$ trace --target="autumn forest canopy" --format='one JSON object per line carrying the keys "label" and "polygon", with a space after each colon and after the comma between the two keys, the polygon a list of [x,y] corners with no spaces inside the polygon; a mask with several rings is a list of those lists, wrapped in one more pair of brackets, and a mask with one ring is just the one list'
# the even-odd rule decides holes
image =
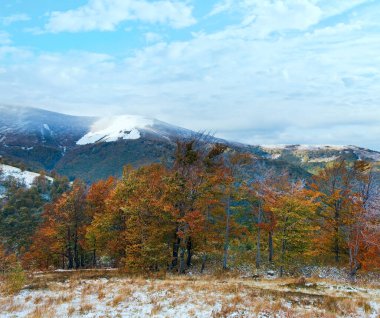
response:
{"label": "autumn forest canopy", "polygon": [[247,266],[259,268],[269,268],[278,272],[280,276],[294,274],[309,266],[335,266],[345,268],[352,278],[361,272],[380,270],[380,192],[374,179],[371,164],[364,161],[352,163],[337,159],[308,179],[298,179],[288,173],[260,168],[252,155],[235,152],[223,145],[210,143],[201,138],[196,140],[178,141],[173,163],[157,163],[137,168],[126,166],[120,180],[112,177],[88,185],[78,179],[71,183],[64,177],[54,175],[54,182],[49,182],[42,173],[29,189],[12,178],[2,178],[5,189],[0,208],[0,271],[5,272],[14,264],[21,264],[24,269],[69,269],[111,267],[121,268],[130,273],[167,272],[185,273],[189,271],[224,270]]}

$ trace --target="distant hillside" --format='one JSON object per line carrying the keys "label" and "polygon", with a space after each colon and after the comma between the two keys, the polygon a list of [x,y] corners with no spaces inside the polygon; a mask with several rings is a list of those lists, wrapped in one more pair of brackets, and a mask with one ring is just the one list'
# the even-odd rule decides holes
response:
{"label": "distant hillside", "polygon": [[359,160],[365,160],[374,163],[376,169],[380,166],[380,153],[376,151],[371,150],[354,146],[315,145],[283,145],[279,146],[273,145],[268,145],[266,146],[260,146],[264,153],[263,156],[275,160],[281,160],[301,167],[310,173],[314,173],[319,169],[325,167],[330,162],[340,159],[344,159],[349,162],[353,162]]}
{"label": "distant hillside", "polygon": [[[0,154],[6,163],[18,167],[23,166],[27,169],[38,172],[41,168],[49,172],[53,170],[72,179],[81,178],[87,182],[91,182],[111,175],[120,176],[124,165],[129,164],[139,166],[155,162],[172,162],[176,141],[186,139],[200,137],[199,133],[169,124],[155,119],[131,115],[116,116],[103,118],[72,116],[33,108],[21,107],[0,106]],[[246,152],[254,154],[256,158],[256,165],[251,169],[253,173],[271,168],[278,171],[287,170],[295,177],[307,178],[319,168],[331,161],[342,157],[350,161],[365,159],[376,163],[380,161],[380,153],[375,151],[352,146],[303,146],[299,145],[285,146],[273,146],[247,145],[211,137],[212,142],[224,143],[229,147],[229,151]]]}
{"label": "distant hillside", "polygon": [[[33,172],[25,170],[22,170],[19,168],[3,164],[0,164],[0,183],[5,180],[9,177],[12,177],[22,184],[24,184],[27,188],[31,187],[35,179],[36,178],[40,176],[40,174],[38,173]],[[53,182],[53,178],[46,176],[46,179],[51,182]]]}

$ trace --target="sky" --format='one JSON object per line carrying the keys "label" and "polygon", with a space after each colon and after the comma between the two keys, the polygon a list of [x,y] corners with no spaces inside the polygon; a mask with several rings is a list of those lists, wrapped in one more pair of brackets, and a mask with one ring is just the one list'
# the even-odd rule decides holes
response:
{"label": "sky", "polygon": [[132,0],[28,0],[2,0],[0,6],[0,104],[30,106],[71,114],[107,116],[113,114],[134,114],[152,117],[180,126],[199,131],[209,131],[219,137],[252,144],[324,144],[355,145],[380,150],[380,0]]}

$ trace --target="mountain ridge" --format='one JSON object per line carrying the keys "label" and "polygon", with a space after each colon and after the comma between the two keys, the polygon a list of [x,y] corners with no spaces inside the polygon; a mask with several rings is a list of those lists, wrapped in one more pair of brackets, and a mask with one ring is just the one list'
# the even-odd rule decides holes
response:
{"label": "mountain ridge", "polygon": [[[73,179],[79,177],[89,182],[112,175],[119,176],[125,163],[136,166],[163,161],[169,162],[173,160],[173,155],[176,140],[199,138],[202,134],[148,117],[133,115],[124,115],[104,117],[75,116],[29,107],[13,107],[0,105],[0,155],[9,160],[22,163],[32,170],[54,170]],[[356,146],[328,145],[250,145],[209,136],[209,142],[226,144],[231,151],[247,152],[252,154],[263,163],[269,167],[282,168],[293,171],[297,175],[306,175],[314,172],[329,162],[342,158],[349,161],[366,160],[373,162],[377,165],[380,160],[380,152]]]}

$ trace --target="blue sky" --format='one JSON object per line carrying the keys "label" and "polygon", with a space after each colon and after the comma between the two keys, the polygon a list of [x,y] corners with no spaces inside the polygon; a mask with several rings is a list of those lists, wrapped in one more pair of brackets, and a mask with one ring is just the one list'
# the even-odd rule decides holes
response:
{"label": "blue sky", "polygon": [[125,113],[146,115],[195,130],[209,130],[222,137],[254,144],[353,144],[380,150],[380,1],[350,0],[161,0],[69,0],[21,1],[2,1],[0,8],[0,103],[38,107],[73,114],[106,116]]}

